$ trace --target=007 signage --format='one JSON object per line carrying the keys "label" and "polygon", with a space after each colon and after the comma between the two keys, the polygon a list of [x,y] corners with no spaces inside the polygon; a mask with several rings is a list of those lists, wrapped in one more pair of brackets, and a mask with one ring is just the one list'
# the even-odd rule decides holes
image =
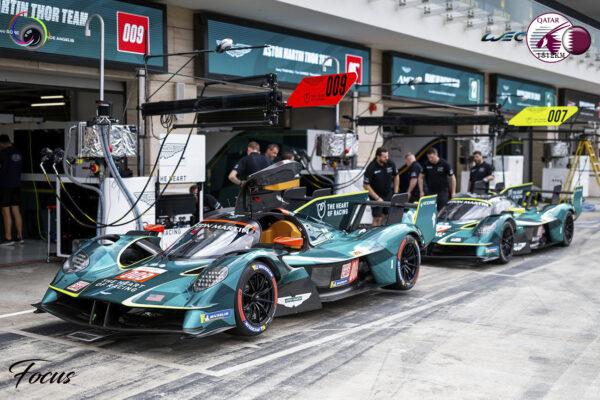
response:
{"label": "007 signage", "polygon": [[145,42],[149,37],[149,17],[121,12],[117,12],[117,31],[118,51],[139,54],[145,54],[150,44]]}

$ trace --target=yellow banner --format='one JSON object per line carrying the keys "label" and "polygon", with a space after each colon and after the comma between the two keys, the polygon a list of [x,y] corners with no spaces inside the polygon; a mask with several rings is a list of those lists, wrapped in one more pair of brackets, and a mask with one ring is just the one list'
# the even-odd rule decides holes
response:
{"label": "yellow banner", "polygon": [[558,126],[565,122],[578,111],[578,107],[574,106],[556,106],[554,107],[526,107],[516,115],[509,121],[509,125],[518,126]]}

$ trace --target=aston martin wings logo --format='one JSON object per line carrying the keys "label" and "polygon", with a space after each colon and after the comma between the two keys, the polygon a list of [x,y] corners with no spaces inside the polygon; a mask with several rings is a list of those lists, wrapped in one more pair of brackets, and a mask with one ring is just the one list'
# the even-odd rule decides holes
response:
{"label": "aston martin wings logo", "polygon": [[160,159],[166,159],[170,158],[176,154],[181,153],[186,145],[182,143],[173,143],[171,144],[165,144],[160,154]]}
{"label": "aston martin wings logo", "polygon": [[409,73],[412,69],[413,68],[409,67],[402,66],[401,68],[405,73]]}
{"label": "aston martin wings logo", "polygon": [[135,197],[140,199],[140,201],[148,205],[149,206],[153,204],[155,199],[155,197],[154,193],[150,193],[134,192]]}
{"label": "aston martin wings logo", "polygon": [[[244,49],[242,50],[230,50],[225,52],[225,53],[234,58],[239,58],[247,54],[252,50],[250,49]],[[234,43],[231,48],[233,49],[238,48],[250,47],[249,46],[249,45],[238,43]],[[217,45],[220,45],[221,41],[222,40],[216,40]]]}

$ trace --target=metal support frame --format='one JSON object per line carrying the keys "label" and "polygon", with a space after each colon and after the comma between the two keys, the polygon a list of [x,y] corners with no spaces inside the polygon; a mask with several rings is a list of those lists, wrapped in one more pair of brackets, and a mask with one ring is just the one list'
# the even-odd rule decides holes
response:
{"label": "metal support frame", "polygon": [[144,176],[145,152],[145,145],[144,140],[146,137],[146,119],[142,114],[141,105],[145,102],[146,96],[146,71],[142,68],[138,68],[136,71],[136,76],[138,79],[138,103],[137,112],[138,134],[137,142],[138,154],[137,164],[138,176]]}

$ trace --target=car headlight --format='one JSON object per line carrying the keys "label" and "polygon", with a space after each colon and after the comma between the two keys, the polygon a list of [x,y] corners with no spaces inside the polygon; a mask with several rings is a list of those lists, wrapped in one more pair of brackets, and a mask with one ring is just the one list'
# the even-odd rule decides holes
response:
{"label": "car headlight", "polygon": [[62,268],[63,272],[68,274],[73,273],[79,272],[83,270],[89,266],[90,260],[88,255],[83,251],[81,251],[67,259]]}
{"label": "car headlight", "polygon": [[213,286],[223,281],[228,275],[228,267],[224,266],[220,266],[214,268],[206,269],[196,280],[193,285],[193,290],[197,292],[204,290]]}
{"label": "car headlight", "polygon": [[495,221],[494,223],[488,224],[483,224],[478,227],[476,232],[478,236],[484,236],[488,234],[493,232],[497,227],[497,225]]}

